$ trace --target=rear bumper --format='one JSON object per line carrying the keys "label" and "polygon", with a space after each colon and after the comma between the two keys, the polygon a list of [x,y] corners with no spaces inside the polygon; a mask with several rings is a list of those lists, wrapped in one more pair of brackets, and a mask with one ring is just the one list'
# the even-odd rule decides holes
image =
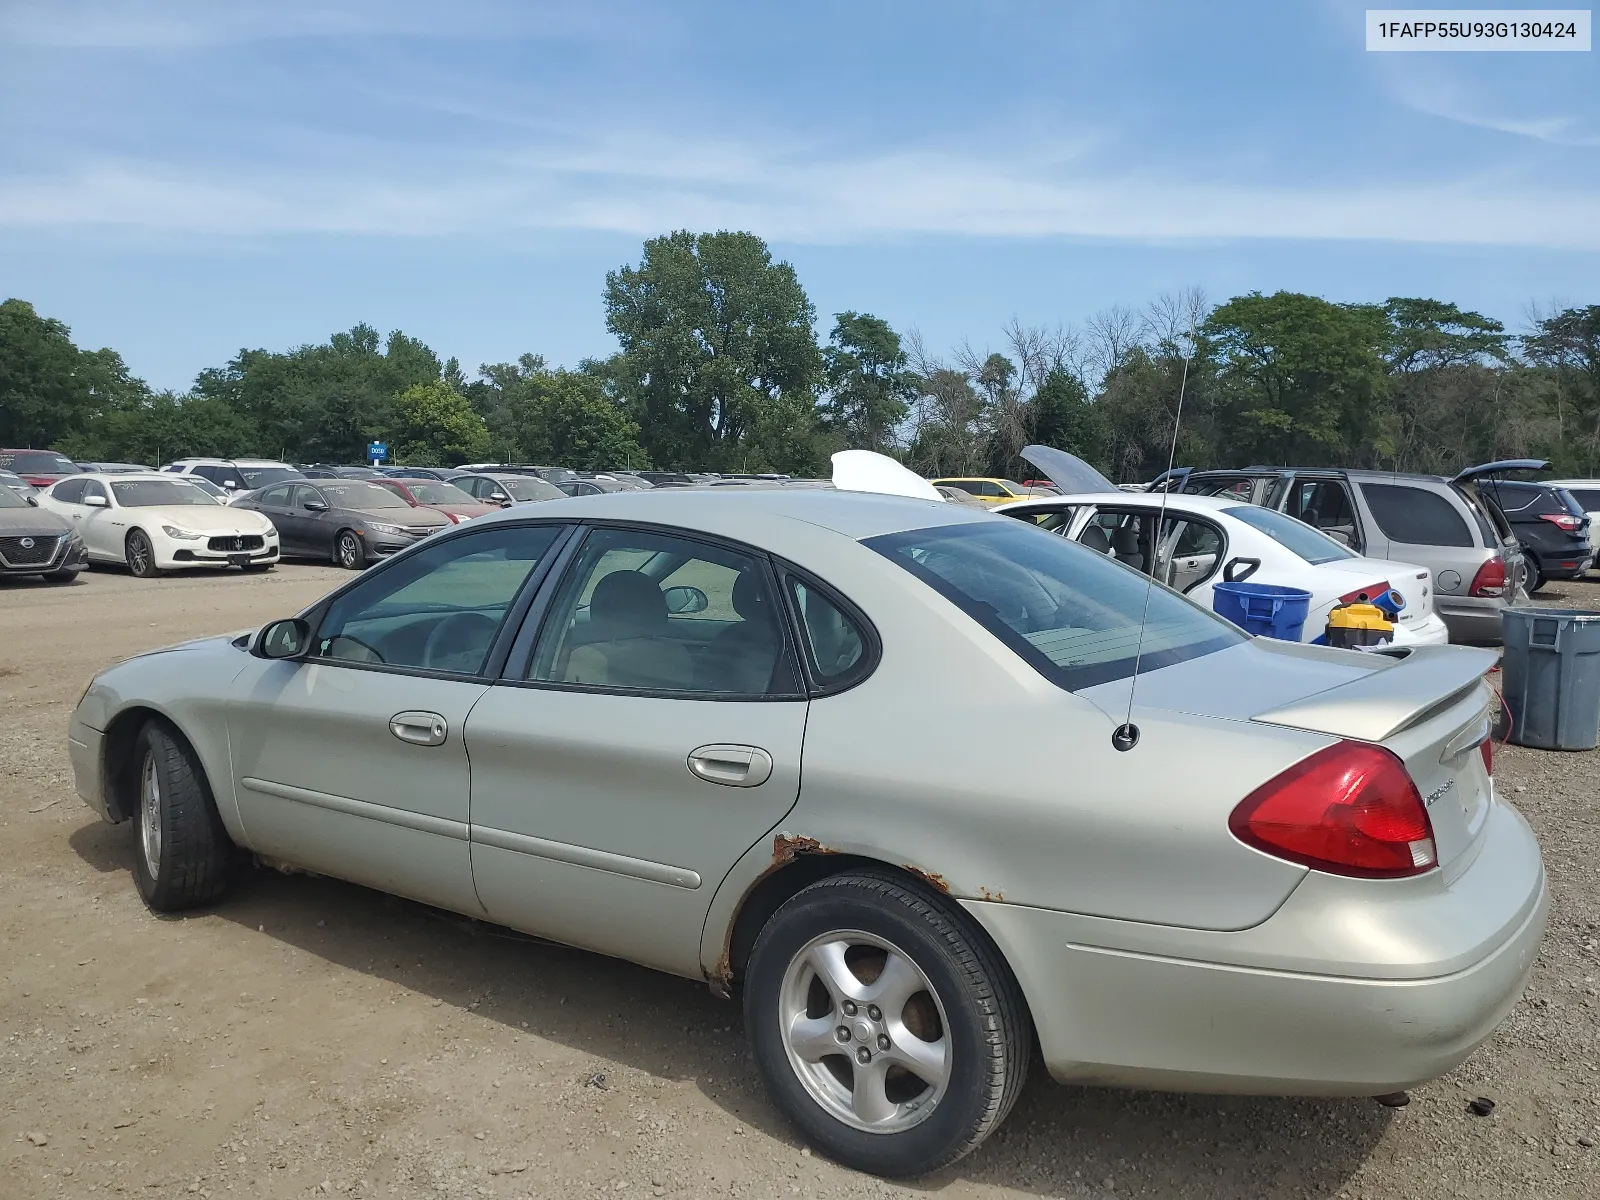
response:
{"label": "rear bumper", "polygon": [[1473,644],[1500,644],[1504,638],[1501,614],[1507,605],[1503,598],[1441,597],[1436,597],[1437,613],[1447,627],[1451,642]]}
{"label": "rear bumper", "polygon": [[1497,805],[1474,862],[1448,885],[1439,878],[1386,882],[1344,880],[1311,874],[1272,919],[1250,930],[1220,934],[1114,922],[987,902],[964,902],[964,907],[988,930],[1010,963],[1028,1000],[1048,1070],[1057,1081],[1252,1094],[1374,1095],[1407,1088],[1452,1070],[1496,1028],[1520,995],[1545,927],[1549,899],[1537,846],[1520,815]]}
{"label": "rear bumper", "polygon": [[1409,624],[1396,623],[1394,633],[1394,645],[1440,645],[1447,644],[1449,640],[1449,630],[1444,621],[1435,613],[1420,621]]}

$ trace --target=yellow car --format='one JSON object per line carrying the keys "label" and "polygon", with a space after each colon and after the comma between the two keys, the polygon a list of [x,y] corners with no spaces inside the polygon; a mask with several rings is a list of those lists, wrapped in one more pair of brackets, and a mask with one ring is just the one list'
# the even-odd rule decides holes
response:
{"label": "yellow car", "polygon": [[955,488],[971,494],[982,504],[993,506],[1028,498],[1057,494],[1056,489],[1048,487],[1028,487],[1008,479],[996,477],[963,477],[959,478],[937,478],[930,481],[934,486]]}

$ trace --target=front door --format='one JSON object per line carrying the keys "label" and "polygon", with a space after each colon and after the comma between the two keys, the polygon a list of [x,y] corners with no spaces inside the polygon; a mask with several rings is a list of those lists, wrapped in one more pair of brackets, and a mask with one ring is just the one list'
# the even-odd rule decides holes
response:
{"label": "front door", "polygon": [[700,975],[700,933],[710,901],[723,877],[745,851],[771,834],[797,800],[806,709],[769,564],[760,555],[729,546],[649,532],[604,528],[590,531],[549,602],[537,643],[472,710],[466,734],[473,772],[472,859],[478,893],[491,920],[691,977]]}
{"label": "front door", "polygon": [[292,485],[284,483],[267,488],[253,498],[252,506],[268,518],[279,533],[280,552],[286,554],[293,553],[297,547],[290,533],[291,518],[290,499]]}
{"label": "front door", "polygon": [[473,887],[468,837],[470,779],[465,737],[467,715],[488,689],[484,677],[508,610],[559,534],[559,525],[488,528],[452,537],[362,579],[329,602],[303,660],[250,660],[230,689],[228,717],[233,777],[241,820],[250,849],[304,867],[461,912],[481,912]]}
{"label": "front door", "polygon": [[[89,554],[107,560],[122,560],[125,556],[125,544],[128,532],[127,516],[122,510],[110,507],[111,499],[106,488],[97,480],[86,480],[81,508],[82,521],[75,521]],[[89,504],[91,497],[104,503]]]}

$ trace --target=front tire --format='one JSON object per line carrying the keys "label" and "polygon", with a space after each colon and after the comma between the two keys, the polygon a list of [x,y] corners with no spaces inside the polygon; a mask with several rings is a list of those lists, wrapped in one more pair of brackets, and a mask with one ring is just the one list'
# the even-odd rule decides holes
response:
{"label": "front tire", "polygon": [[134,748],[137,789],[135,879],[141,896],[149,907],[160,912],[176,911],[215,901],[225,891],[233,847],[218,814],[206,777],[191,747],[166,724],[153,720],[142,729]]}
{"label": "front tire", "polygon": [[341,531],[335,540],[334,549],[335,562],[346,569],[358,571],[364,569],[366,562],[366,553],[361,539],[354,531],[346,529]]}
{"label": "front tire", "polygon": [[854,1169],[891,1177],[917,1176],[941,1168],[975,1149],[1002,1121],[1021,1091],[1031,1052],[1031,1027],[1005,963],[958,911],[894,875],[864,872],[827,878],[807,887],[783,905],[762,930],[751,953],[744,988],[745,1025],[757,1066],[776,1105],[826,1155]]}
{"label": "front tire", "polygon": [[139,578],[152,578],[158,574],[153,548],[147,535],[142,530],[134,530],[128,535],[125,545],[125,557],[130,573]]}

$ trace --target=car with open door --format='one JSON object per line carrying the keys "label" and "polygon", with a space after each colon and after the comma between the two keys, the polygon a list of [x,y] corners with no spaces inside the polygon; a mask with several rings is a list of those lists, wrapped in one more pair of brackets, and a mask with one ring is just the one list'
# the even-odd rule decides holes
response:
{"label": "car with open door", "polygon": [[415,507],[387,488],[365,479],[302,479],[278,482],[235,500],[232,506],[263,513],[280,532],[284,556],[329,560],[350,570],[362,570],[373,561],[390,556],[456,522],[432,508]]}
{"label": "car with open door", "polygon": [[217,903],[250,853],[692,979],[741,998],[754,1063],[774,1104],[819,1150],[855,1168],[897,1177],[937,1170],[978,1146],[1006,1117],[1036,1056],[1057,1081],[1274,1094],[1387,1094],[1454,1069],[1514,1007],[1537,953],[1549,906],[1539,848],[1527,823],[1492,787],[1490,652],[1441,645],[1370,654],[1256,639],[1102,554],[1018,521],[948,503],[915,476],[916,498],[828,488],[672,489],[520,505],[425,538],[305,609],[244,634],[203,639],[116,663],[91,682],[68,723],[68,748],[79,794],[109,822],[131,822],[138,893],[157,912]]}
{"label": "car with open door", "polygon": [[1048,447],[1027,446],[1021,457],[1065,485],[1092,490],[1004,505],[993,510],[1079,542],[1157,580],[1209,609],[1215,583],[1249,581],[1300,588],[1312,595],[1301,639],[1310,643],[1323,638],[1329,613],[1336,605],[1375,600],[1393,590],[1405,601],[1394,624],[1395,645],[1434,645],[1448,642],[1448,630],[1434,608],[1430,572],[1419,565],[1363,557],[1304,522],[1228,495],[1201,496],[1178,493],[1129,493],[1116,488],[1076,456]]}
{"label": "car with open door", "polygon": [[1149,487],[1181,494],[1225,495],[1287,513],[1367,557],[1415,563],[1431,571],[1436,608],[1456,642],[1496,644],[1502,639],[1500,614],[1507,605],[1525,602],[1524,561],[1515,533],[1487,490],[1484,481],[1510,471],[1548,469],[1542,460],[1507,460],[1470,468],[1453,477],[1330,468],[1258,467],[1197,471],[1181,468],[1157,478]]}
{"label": "car with open door", "polygon": [[153,472],[146,474],[83,474],[58,481],[38,498],[38,505],[64,517],[83,540],[89,562],[125,564],[134,576],[148,578],[167,571],[195,567],[239,567],[247,571],[270,569],[279,560],[279,537],[271,521],[261,515],[217,504],[212,496],[182,476]]}

